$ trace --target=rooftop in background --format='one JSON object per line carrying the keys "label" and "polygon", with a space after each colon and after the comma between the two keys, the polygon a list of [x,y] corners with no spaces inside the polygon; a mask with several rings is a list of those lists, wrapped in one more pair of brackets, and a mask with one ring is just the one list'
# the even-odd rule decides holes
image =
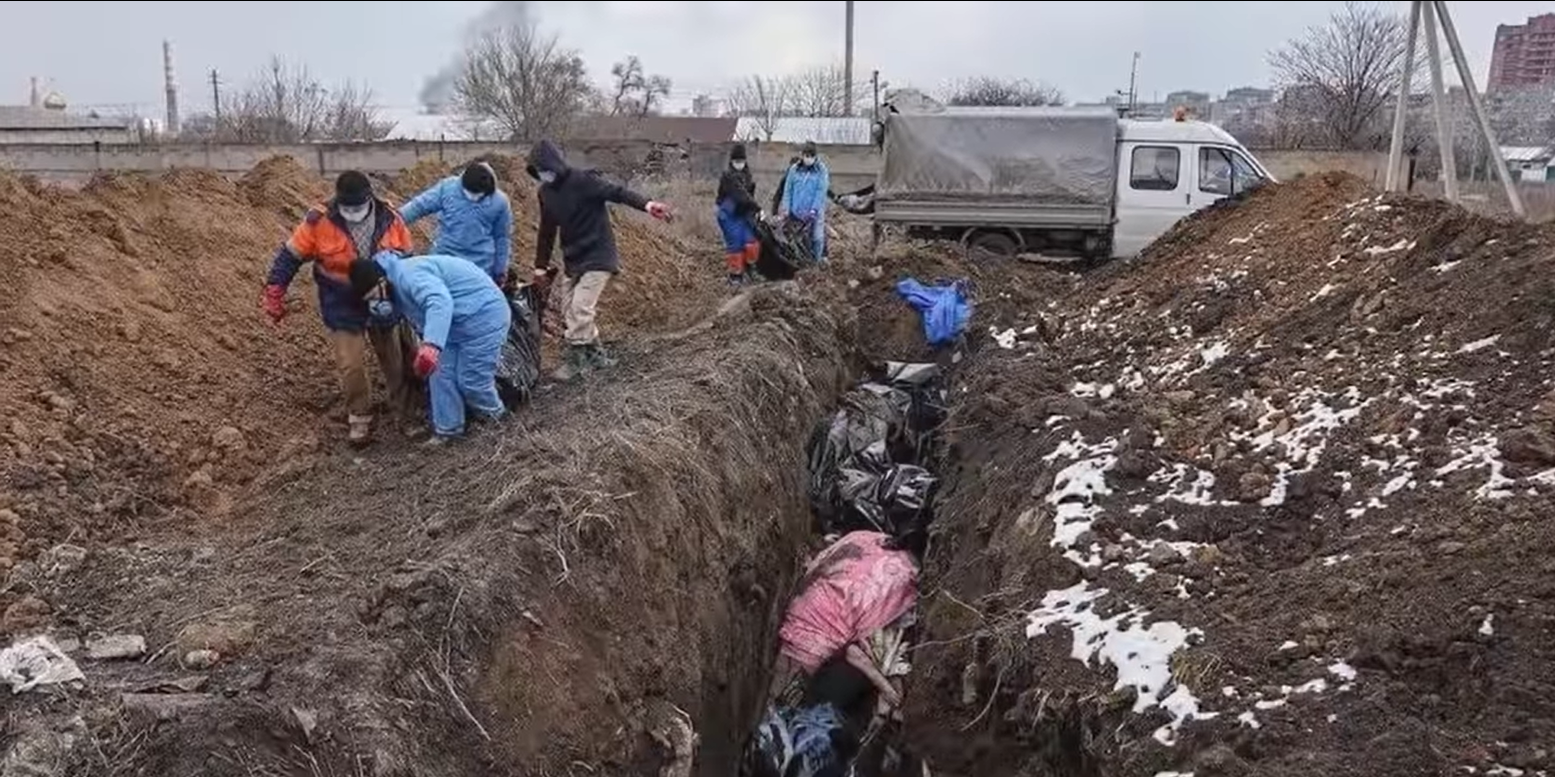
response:
{"label": "rooftop in background", "polygon": [[66,111],[27,106],[0,106],[0,130],[20,131],[31,130],[79,130],[102,129],[116,130],[129,129],[136,126],[136,120],[128,118],[108,118],[70,113]]}
{"label": "rooftop in background", "polygon": [[597,140],[616,140],[620,139],[645,140],[663,144],[698,143],[725,143],[735,138],[737,122],[735,118],[682,116],[650,116],[642,117],[600,116],[583,118],[578,130],[572,133],[572,139]]}
{"label": "rooftop in background", "polygon": [[812,141],[821,144],[852,145],[869,145],[872,141],[872,123],[869,117],[838,117],[832,118],[780,117],[770,121],[755,117],[740,117],[732,134],[734,138],[745,141],[762,141],[794,144]]}

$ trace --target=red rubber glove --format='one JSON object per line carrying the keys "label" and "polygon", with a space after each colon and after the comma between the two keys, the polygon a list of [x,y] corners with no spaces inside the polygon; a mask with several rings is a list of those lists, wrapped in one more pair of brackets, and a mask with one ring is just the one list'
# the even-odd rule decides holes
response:
{"label": "red rubber glove", "polygon": [[673,220],[673,212],[669,205],[665,203],[656,201],[650,201],[646,206],[645,211],[654,218],[661,221],[668,222]]}
{"label": "red rubber glove", "polygon": [[262,297],[262,311],[275,323],[279,324],[286,315],[285,300],[286,289],[282,286],[271,284],[265,287]]}
{"label": "red rubber glove", "polygon": [[412,366],[414,374],[421,379],[426,379],[437,370],[440,358],[440,350],[435,346],[428,344],[422,344],[416,352]]}

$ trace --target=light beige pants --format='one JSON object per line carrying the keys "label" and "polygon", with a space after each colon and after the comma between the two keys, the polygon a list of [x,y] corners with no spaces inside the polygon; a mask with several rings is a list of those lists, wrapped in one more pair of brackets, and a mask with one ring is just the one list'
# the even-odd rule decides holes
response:
{"label": "light beige pants", "polygon": [[371,347],[383,372],[390,402],[396,412],[404,412],[410,408],[411,399],[407,386],[409,373],[402,328],[396,327],[392,329],[369,328],[366,334],[359,332],[329,331],[328,336],[336,359],[340,382],[349,414],[360,417],[370,417],[372,413],[372,394],[367,365],[367,350]]}
{"label": "light beige pants", "polygon": [[594,271],[585,273],[577,279],[565,278],[564,283],[565,326],[564,339],[568,345],[581,346],[597,343],[599,335],[596,319],[598,302],[611,277],[609,272]]}

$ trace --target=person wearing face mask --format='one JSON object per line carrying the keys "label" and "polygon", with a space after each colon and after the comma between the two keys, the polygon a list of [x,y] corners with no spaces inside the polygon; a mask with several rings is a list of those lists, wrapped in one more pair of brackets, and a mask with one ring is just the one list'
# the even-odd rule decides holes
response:
{"label": "person wearing face mask", "polygon": [[789,168],[784,178],[779,215],[784,218],[791,218],[805,223],[809,228],[813,259],[823,265],[826,261],[826,239],[825,212],[829,199],[829,171],[824,162],[819,159],[817,145],[812,141],[806,141],[802,147],[800,161]]}
{"label": "person wearing face mask", "polygon": [[348,441],[356,446],[369,442],[373,418],[366,352],[370,341],[388,385],[391,403],[399,410],[409,410],[410,387],[405,379],[403,343],[391,317],[372,317],[361,296],[352,292],[349,274],[352,261],[386,252],[399,256],[411,252],[411,235],[403,220],[388,203],[374,196],[369,178],[355,170],[342,173],[336,180],[334,198],[311,209],[273,258],[262,298],[262,311],[278,326],[286,314],[286,290],[304,263],[312,263],[320,312],[336,360],[348,414]]}
{"label": "person wearing face mask", "polygon": [[605,179],[595,171],[570,167],[560,149],[549,140],[541,140],[532,147],[527,160],[527,172],[541,184],[537,191],[540,213],[534,272],[536,284],[550,281],[552,252],[559,236],[563,257],[565,328],[564,364],[555,376],[564,381],[590,369],[612,367],[616,362],[601,347],[596,320],[597,303],[610,278],[621,269],[607,205],[611,203],[625,204],[665,222],[672,216],[670,207]]}
{"label": "person wearing face mask", "polygon": [[715,202],[715,215],[725,243],[728,280],[732,287],[742,283],[754,269],[760,253],[760,246],[753,221],[761,216],[761,208],[755,197],[755,181],[748,167],[747,152],[744,144],[736,144],[731,150],[728,165],[720,177]]}
{"label": "person wearing face mask", "polygon": [[401,208],[400,212],[406,224],[412,224],[429,215],[436,215],[440,223],[430,253],[465,258],[484,270],[500,285],[504,283],[511,257],[512,210],[508,196],[498,189],[495,171],[487,162],[476,162],[468,166],[458,175],[445,178],[416,196]]}
{"label": "person wearing face mask", "polygon": [[393,308],[406,318],[422,339],[412,363],[415,376],[428,380],[432,437],[428,443],[441,444],[462,437],[466,429],[467,408],[487,420],[499,419],[507,412],[497,390],[496,375],[499,358],[511,321],[510,307],[502,292],[480,268],[460,257],[432,255],[403,258],[392,252],[382,252],[370,259],[360,258],[351,263],[349,270],[352,293],[372,307],[391,300]]}

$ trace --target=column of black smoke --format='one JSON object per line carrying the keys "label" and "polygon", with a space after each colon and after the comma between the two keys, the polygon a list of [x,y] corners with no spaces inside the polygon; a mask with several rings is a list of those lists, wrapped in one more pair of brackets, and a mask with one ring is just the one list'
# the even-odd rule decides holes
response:
{"label": "column of black smoke", "polygon": [[461,52],[437,72],[425,81],[419,95],[420,102],[430,113],[443,113],[452,107],[455,100],[456,85],[464,67],[463,49],[490,31],[510,25],[530,23],[533,19],[532,3],[521,0],[501,0],[491,3],[486,10],[467,24],[462,34]]}

